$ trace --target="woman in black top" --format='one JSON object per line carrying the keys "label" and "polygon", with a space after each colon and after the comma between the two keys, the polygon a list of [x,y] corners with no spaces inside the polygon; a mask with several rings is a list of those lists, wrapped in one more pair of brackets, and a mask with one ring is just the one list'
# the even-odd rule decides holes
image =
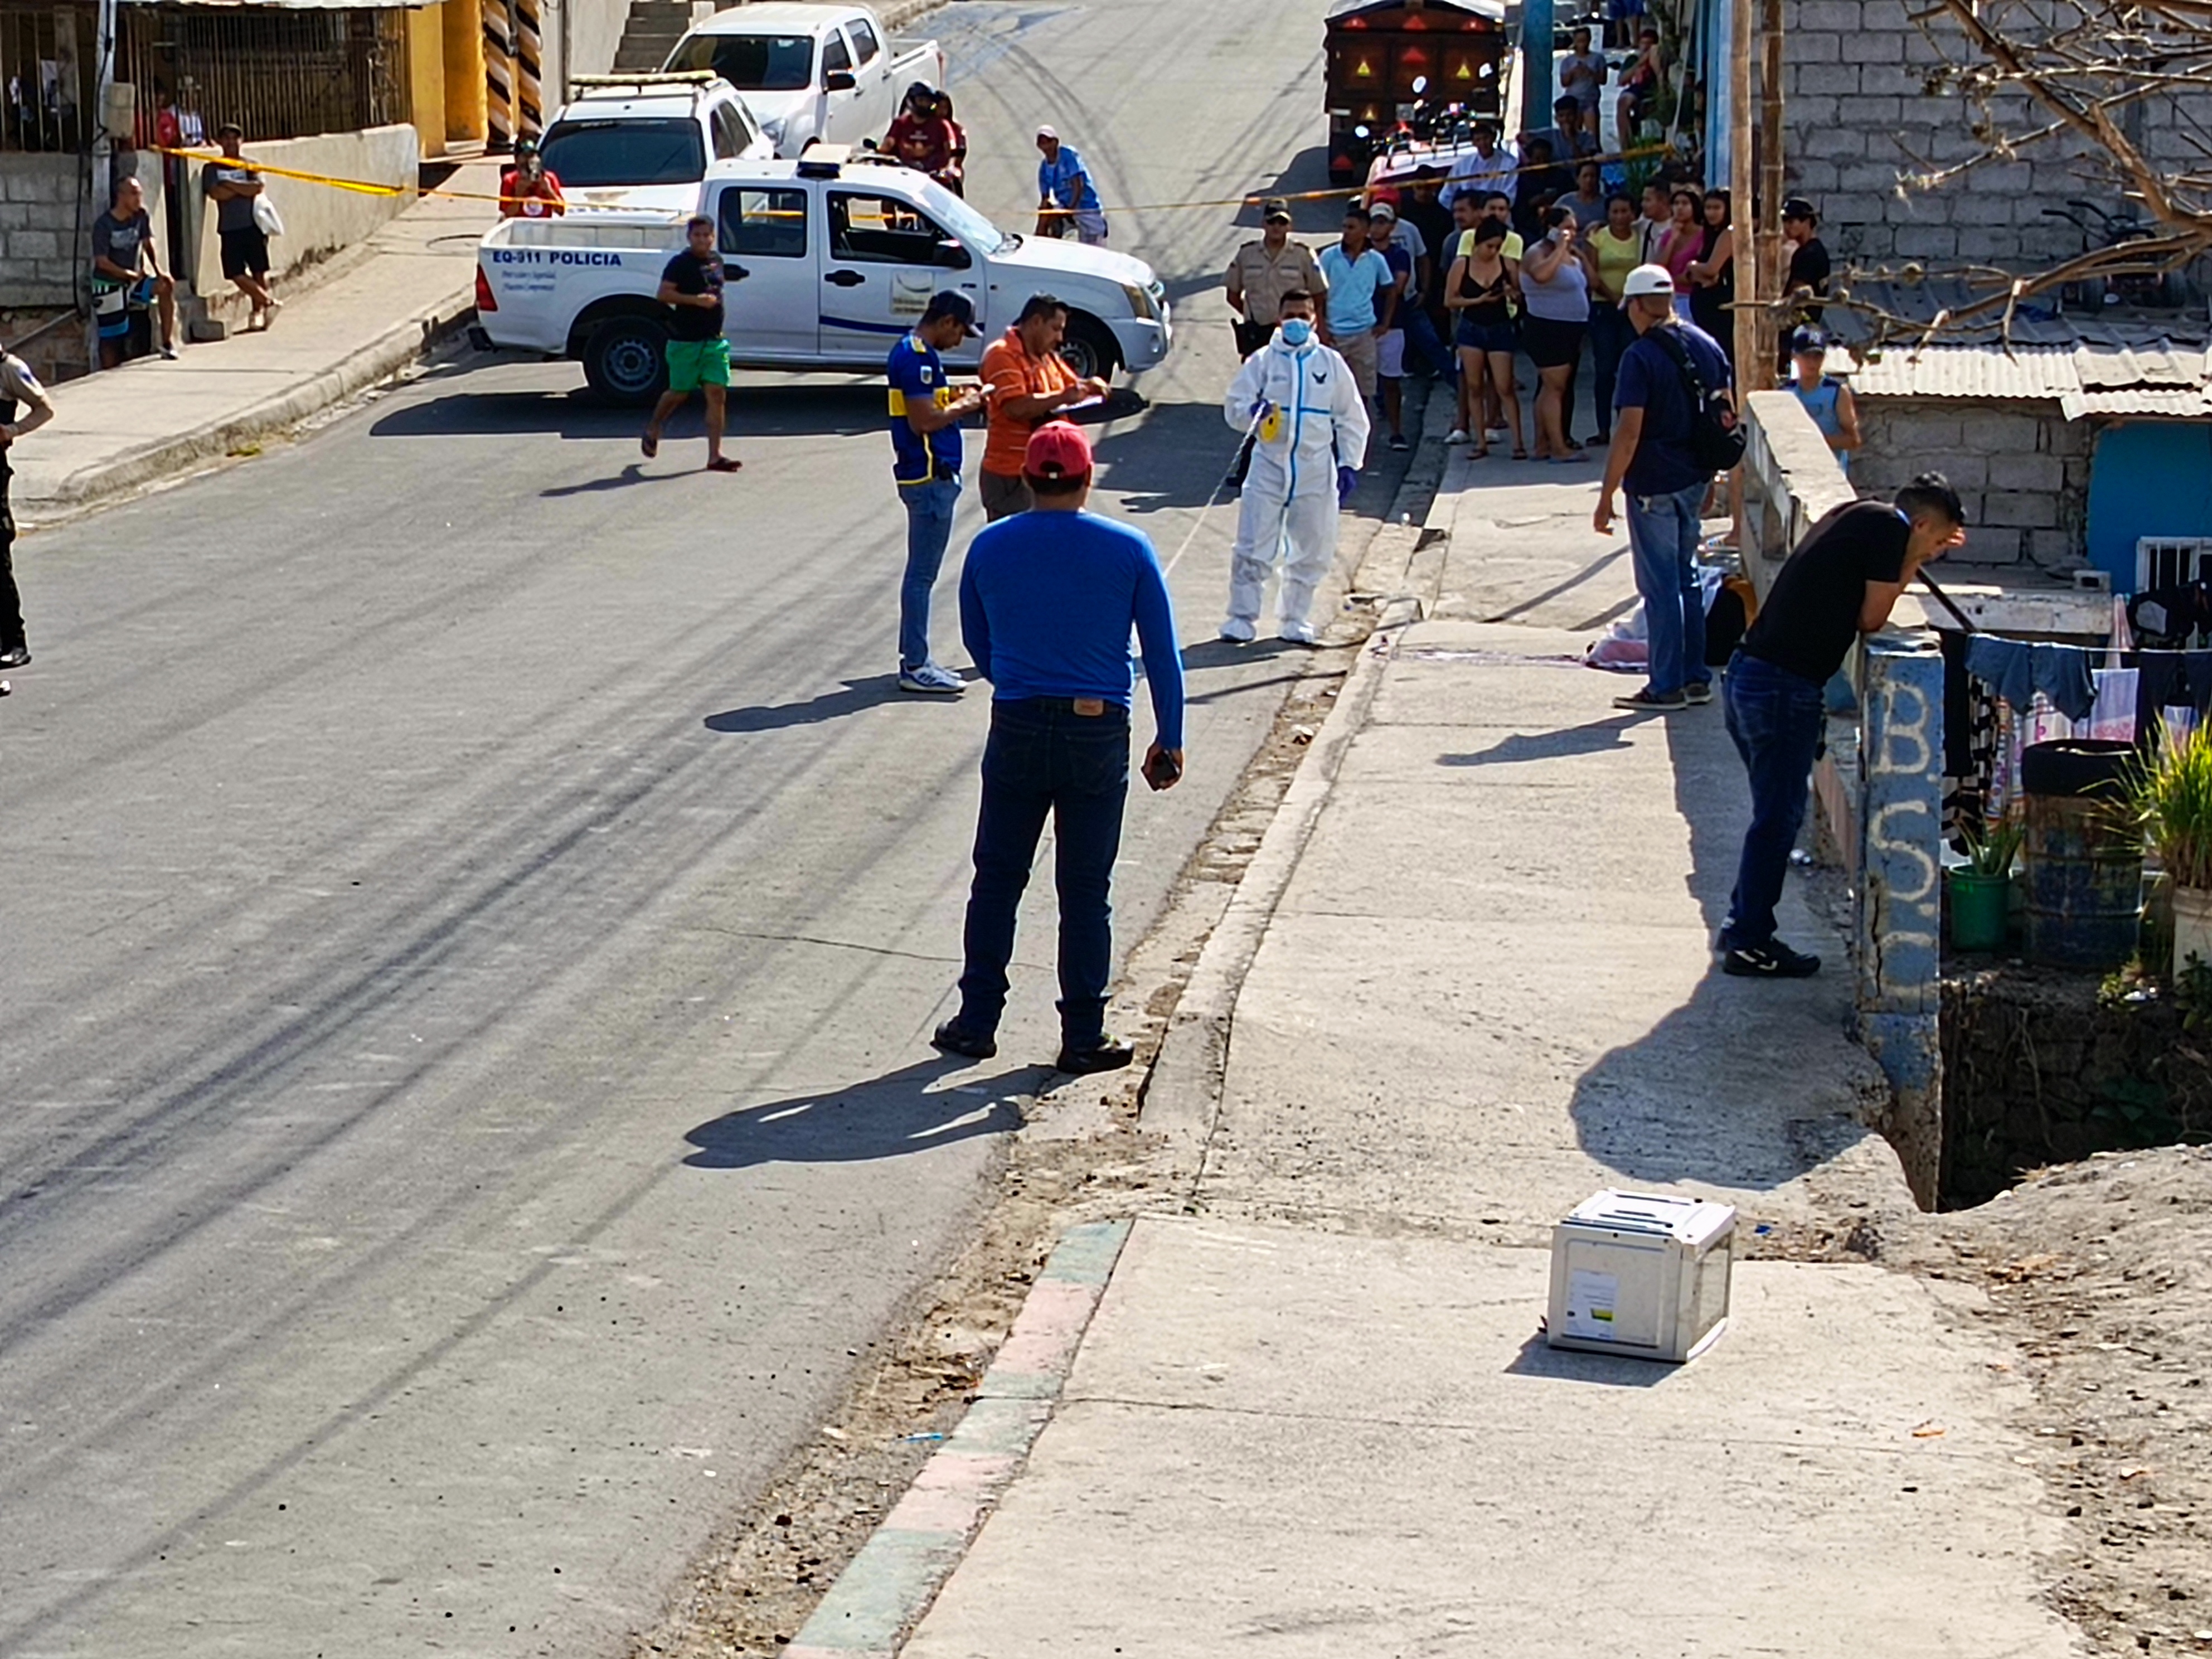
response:
{"label": "woman in black top", "polygon": [[[1464,252],[1455,260],[1447,283],[1445,304],[1458,319],[1455,331],[1463,385],[1471,389],[1480,386],[1486,374],[1511,428],[1514,459],[1526,459],[1526,450],[1514,378],[1516,337],[1513,307],[1514,276],[1502,250],[1508,227],[1500,220],[1484,218],[1468,235]],[[1488,430],[1478,406],[1474,416],[1474,457],[1486,457]]]}
{"label": "woman in black top", "polygon": [[1692,286],[1690,298],[1691,320],[1716,340],[1734,366],[1734,317],[1728,308],[1735,298],[1731,205],[1728,191],[1714,190],[1705,195],[1698,255],[1687,270]]}

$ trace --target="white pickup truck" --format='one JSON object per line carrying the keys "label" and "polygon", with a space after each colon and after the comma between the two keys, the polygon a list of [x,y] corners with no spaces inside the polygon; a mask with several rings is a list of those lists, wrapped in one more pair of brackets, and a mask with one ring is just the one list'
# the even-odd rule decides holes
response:
{"label": "white pickup truck", "polygon": [[708,70],[691,75],[574,76],[574,100],[556,111],[540,146],[548,170],[561,179],[565,201],[573,208],[624,208],[659,213],[690,212],[710,160],[769,160],[774,147],[741,95]]}
{"label": "white pickup truck", "polygon": [[[1033,293],[1052,292],[1070,308],[1065,356],[1082,375],[1147,371],[1166,358],[1173,337],[1164,289],[1144,261],[1103,248],[1006,232],[923,174],[887,161],[819,150],[799,161],[717,162],[709,167],[696,210],[714,220],[731,281],[726,293],[726,330],[734,362],[751,368],[880,369],[892,343],[915,324],[935,291],[952,288],[972,297],[986,337],[946,356],[956,365],[975,365],[987,340],[1006,328]],[[650,403],[665,386],[667,312],[655,299],[665,264],[684,242],[684,218],[607,212],[559,219],[504,221],[482,239],[477,281],[477,345],[580,359],[592,387],[617,402]]]}
{"label": "white pickup truck", "polygon": [[945,59],[937,40],[892,40],[875,12],[866,6],[768,0],[766,3],[733,5],[696,24],[676,46],[664,67],[669,71],[712,70],[741,93],[781,157],[794,158],[815,143],[858,147],[867,138],[880,139],[898,112],[907,88],[917,81],[940,87],[945,78]]}

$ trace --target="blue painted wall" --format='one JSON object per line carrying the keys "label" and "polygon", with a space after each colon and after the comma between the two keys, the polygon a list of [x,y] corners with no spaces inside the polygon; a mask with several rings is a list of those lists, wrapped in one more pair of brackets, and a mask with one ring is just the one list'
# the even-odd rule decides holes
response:
{"label": "blue painted wall", "polygon": [[2136,579],[2136,542],[2141,536],[2212,537],[2212,422],[2140,421],[2108,428],[2099,436],[2094,453],[2087,507],[2087,548],[2091,563],[2112,574],[2116,588],[2131,589]]}

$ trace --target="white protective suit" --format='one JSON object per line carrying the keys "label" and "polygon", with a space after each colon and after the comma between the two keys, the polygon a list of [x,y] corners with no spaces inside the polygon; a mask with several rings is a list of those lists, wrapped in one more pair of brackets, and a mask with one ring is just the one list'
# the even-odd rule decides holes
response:
{"label": "white protective suit", "polygon": [[1248,359],[1226,394],[1223,408],[1227,423],[1240,433],[1253,429],[1255,404],[1266,402],[1243,492],[1237,533],[1231,559],[1229,622],[1251,628],[1260,616],[1267,579],[1279,549],[1285,559],[1277,611],[1288,637],[1307,637],[1307,617],[1316,591],[1334,562],[1338,542],[1337,468],[1362,466],[1370,429],[1369,414],[1350,369],[1338,352],[1315,341],[1292,349],[1278,331],[1267,345]]}

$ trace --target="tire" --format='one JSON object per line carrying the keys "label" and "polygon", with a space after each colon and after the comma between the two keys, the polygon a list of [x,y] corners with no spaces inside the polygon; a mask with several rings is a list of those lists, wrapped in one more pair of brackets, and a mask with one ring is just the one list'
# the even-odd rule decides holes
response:
{"label": "tire", "polygon": [[617,315],[599,325],[592,332],[581,355],[586,379],[593,391],[607,401],[629,406],[650,406],[667,386],[667,371],[665,346],[669,337],[665,326],[654,319],[636,315]]}
{"label": "tire", "polygon": [[1119,344],[1102,323],[1086,314],[1070,315],[1060,356],[1079,377],[1109,379],[1121,362]]}

